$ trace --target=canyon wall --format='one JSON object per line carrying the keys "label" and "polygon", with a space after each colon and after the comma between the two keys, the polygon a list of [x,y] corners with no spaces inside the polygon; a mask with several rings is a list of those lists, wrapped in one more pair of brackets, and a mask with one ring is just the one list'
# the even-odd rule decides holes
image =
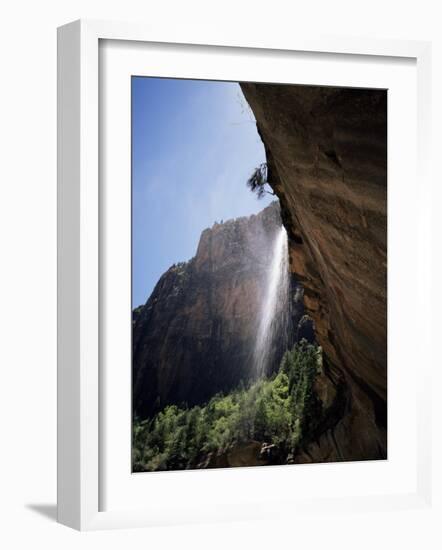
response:
{"label": "canyon wall", "polygon": [[[160,279],[146,304],[133,311],[133,405],[135,415],[143,418],[153,414],[168,404],[202,404],[219,392],[226,392],[253,377],[253,354],[267,272],[276,235],[281,227],[281,218],[278,204],[277,200],[259,214],[215,224],[202,232],[195,257],[188,262],[172,266]],[[294,298],[292,310],[294,326],[303,314],[302,300]],[[282,341],[275,342],[273,362],[275,369],[284,351]]]}
{"label": "canyon wall", "polygon": [[387,398],[387,91],[243,83],[241,88],[256,118],[258,131],[266,148],[269,183],[280,200],[282,217],[289,236],[290,263],[292,271],[304,287],[304,305],[308,314],[314,319],[317,338],[327,356],[328,384],[316,390],[324,395],[331,390],[337,396],[322,429],[297,458],[298,462],[386,458]]}

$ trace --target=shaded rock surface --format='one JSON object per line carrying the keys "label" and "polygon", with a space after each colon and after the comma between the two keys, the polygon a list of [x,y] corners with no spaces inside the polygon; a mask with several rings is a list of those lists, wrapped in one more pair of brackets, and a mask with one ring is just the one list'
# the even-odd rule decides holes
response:
{"label": "shaded rock surface", "polygon": [[317,338],[328,358],[328,384],[336,393],[328,415],[308,446],[295,458],[295,462],[386,458],[387,387],[387,91],[243,83],[241,88],[256,117],[258,130],[266,148],[270,184],[280,200],[283,222],[289,235],[290,260],[291,270],[303,285],[305,310],[314,320]]}
{"label": "shaded rock surface", "polygon": [[[168,404],[186,404],[190,406],[203,403],[219,392],[227,392],[253,376],[252,358],[259,318],[261,302],[273,243],[281,224],[279,205],[275,202],[258,214],[221,223],[203,231],[195,257],[188,262],[172,266],[160,279],[146,304],[134,310],[133,347],[133,399],[134,413],[141,418],[150,416]],[[302,300],[294,301],[291,310],[295,327],[303,312]],[[273,362],[276,369],[283,352],[281,334],[281,342],[275,342]],[[292,337],[295,331],[290,329]]]}
{"label": "shaded rock surface", "polygon": [[236,445],[232,448],[220,454],[211,453],[206,457],[204,461],[198,464],[197,468],[219,468],[238,467],[263,466],[271,464],[269,459],[262,450],[263,448],[263,443],[252,440],[246,443]]}

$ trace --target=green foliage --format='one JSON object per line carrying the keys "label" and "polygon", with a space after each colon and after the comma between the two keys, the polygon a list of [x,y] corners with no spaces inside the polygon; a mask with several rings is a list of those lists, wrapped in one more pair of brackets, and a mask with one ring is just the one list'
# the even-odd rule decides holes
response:
{"label": "green foliage", "polygon": [[314,377],[322,370],[322,349],[303,340],[284,355],[278,373],[270,378],[259,379],[246,388],[242,385],[227,395],[216,395],[205,406],[186,409],[173,405],[167,407],[152,419],[143,421],[135,419],[133,430],[133,462],[135,471],[148,471],[193,468],[208,452],[223,453],[236,444],[254,440],[274,444],[283,454],[293,452],[314,424],[320,412],[313,390]]}

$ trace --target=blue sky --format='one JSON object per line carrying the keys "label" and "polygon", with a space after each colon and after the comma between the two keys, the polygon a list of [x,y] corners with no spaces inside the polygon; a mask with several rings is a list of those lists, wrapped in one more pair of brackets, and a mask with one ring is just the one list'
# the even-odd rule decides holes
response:
{"label": "blue sky", "polygon": [[146,302],[160,276],[174,263],[188,260],[195,255],[201,232],[215,222],[258,212],[271,202],[271,197],[258,201],[245,184],[253,169],[265,160],[264,148],[256,130],[254,118],[237,83],[132,77],[132,235],[133,257],[132,261],[133,307]]}

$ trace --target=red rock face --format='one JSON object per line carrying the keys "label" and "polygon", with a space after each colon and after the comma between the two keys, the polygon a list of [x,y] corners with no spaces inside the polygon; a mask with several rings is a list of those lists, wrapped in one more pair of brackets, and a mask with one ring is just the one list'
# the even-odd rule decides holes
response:
{"label": "red rock face", "polygon": [[[133,337],[134,413],[142,417],[148,416],[169,404],[186,404],[190,406],[203,403],[219,392],[226,392],[240,384],[241,380],[247,381],[253,373],[252,358],[265,282],[265,275],[276,233],[281,226],[279,206],[275,203],[256,215],[228,221],[203,231],[195,257],[187,263],[172,266],[160,279],[147,303],[135,311]],[[284,351],[276,346],[275,367]]]}
{"label": "red rock face", "polygon": [[330,379],[340,392],[339,405],[330,408],[330,423],[324,422],[323,430],[304,452],[295,458],[296,462],[382,458],[386,457],[387,343],[387,97],[386,91],[341,89],[304,86],[285,86],[247,83],[240,86],[256,117],[258,130],[266,148],[270,183],[280,200],[283,221],[289,234],[291,269],[304,287],[304,303],[306,310],[315,321],[317,337],[328,358]]}

